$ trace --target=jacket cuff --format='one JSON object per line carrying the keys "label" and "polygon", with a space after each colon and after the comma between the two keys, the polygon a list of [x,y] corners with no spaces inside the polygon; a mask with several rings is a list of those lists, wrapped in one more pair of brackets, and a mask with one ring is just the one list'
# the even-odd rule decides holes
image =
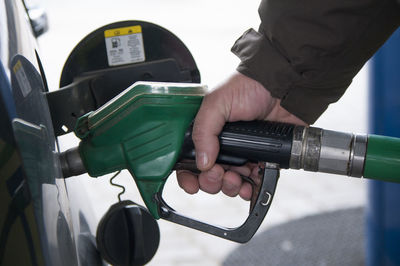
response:
{"label": "jacket cuff", "polygon": [[339,98],[343,95],[347,87],[350,85],[351,81],[349,83],[333,88],[329,91],[325,90],[325,94],[321,94],[320,89],[301,87],[297,87],[290,90],[281,100],[280,105],[289,112],[302,120],[308,124],[313,124],[328,107],[332,103],[337,102]]}
{"label": "jacket cuff", "polygon": [[[342,96],[346,89],[351,84],[351,78],[340,82],[334,82],[339,84],[334,84],[326,82],[312,84],[308,84],[302,76],[295,71],[289,60],[276,49],[268,38],[252,29],[249,29],[236,41],[231,50],[236,55],[242,60],[237,69],[237,71],[259,82],[270,92],[272,96],[281,100],[281,106],[289,112],[309,124],[313,124],[328,107],[331,103],[335,102]],[[324,86],[329,86],[329,88],[324,88]]]}
{"label": "jacket cuff", "polygon": [[[283,98],[289,90],[292,84],[301,78],[294,70],[286,58],[278,52],[264,35],[252,29],[249,29],[237,40],[231,49],[232,52],[240,58],[241,62],[237,69],[239,72],[259,82],[270,91],[271,95],[276,98]],[[269,64],[271,66],[266,69],[266,68]]]}

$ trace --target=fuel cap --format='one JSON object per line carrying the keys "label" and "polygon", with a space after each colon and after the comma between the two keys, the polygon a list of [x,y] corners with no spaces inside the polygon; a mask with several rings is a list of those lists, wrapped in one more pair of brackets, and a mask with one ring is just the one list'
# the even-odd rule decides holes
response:
{"label": "fuel cap", "polygon": [[101,220],[98,226],[96,235],[97,247],[102,257],[108,262],[113,265],[124,266],[143,265],[151,260],[158,248],[160,237],[158,223],[145,208],[136,204],[128,200],[119,202],[111,206]]}

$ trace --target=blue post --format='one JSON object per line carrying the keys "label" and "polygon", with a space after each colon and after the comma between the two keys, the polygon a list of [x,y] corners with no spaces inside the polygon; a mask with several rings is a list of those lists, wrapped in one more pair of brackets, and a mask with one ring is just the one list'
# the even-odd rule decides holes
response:
{"label": "blue post", "polygon": [[[400,137],[400,32],[398,29],[373,58],[370,65],[370,132],[375,134]],[[367,265],[373,266],[378,265],[400,265],[400,184],[389,183],[378,181],[370,181],[368,190],[367,223],[367,257],[366,259]]]}

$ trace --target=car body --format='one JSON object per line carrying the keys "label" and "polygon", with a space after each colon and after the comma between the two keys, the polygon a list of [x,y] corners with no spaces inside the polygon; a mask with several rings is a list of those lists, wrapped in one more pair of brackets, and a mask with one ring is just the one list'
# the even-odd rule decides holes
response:
{"label": "car body", "polygon": [[0,265],[102,265],[103,262],[95,247],[95,238],[93,232],[95,221],[87,204],[80,204],[85,198],[81,188],[72,186],[68,192],[58,161],[58,143],[54,133],[46,97],[47,87],[45,76],[41,65],[36,38],[48,28],[45,13],[39,7],[30,5],[21,0],[0,0],[0,149]]}

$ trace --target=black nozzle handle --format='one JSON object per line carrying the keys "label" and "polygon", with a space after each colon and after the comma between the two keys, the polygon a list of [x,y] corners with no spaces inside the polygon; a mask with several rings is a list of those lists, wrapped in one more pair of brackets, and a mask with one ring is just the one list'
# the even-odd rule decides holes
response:
{"label": "black nozzle handle", "polygon": [[[248,162],[266,162],[278,164],[280,168],[289,168],[289,164],[292,146],[294,125],[276,122],[266,121],[242,121],[226,123],[219,137],[220,145],[220,151],[217,159],[217,163],[233,165],[242,165]],[[192,135],[193,125],[191,125],[185,135],[181,156],[181,159],[195,159],[195,154],[194,145],[192,139]]]}

